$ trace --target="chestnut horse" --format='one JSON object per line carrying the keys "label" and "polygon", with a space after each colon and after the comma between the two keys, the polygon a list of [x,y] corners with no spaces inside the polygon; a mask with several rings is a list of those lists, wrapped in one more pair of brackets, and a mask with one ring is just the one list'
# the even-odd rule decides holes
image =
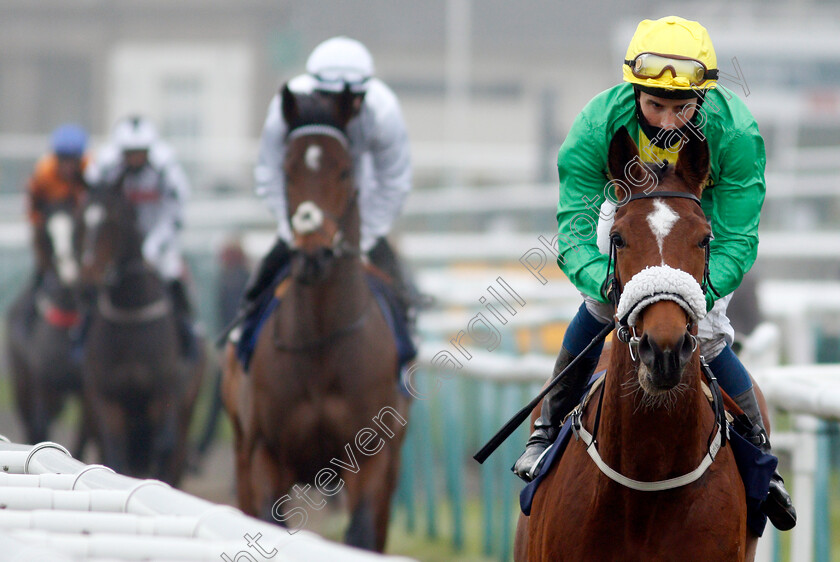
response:
{"label": "chestnut horse", "polygon": [[[721,433],[717,417],[701,388],[702,372],[696,341],[697,320],[705,314],[704,290],[708,272],[708,247],[712,232],[698,201],[710,169],[707,141],[693,138],[682,141],[676,166],[642,165],[635,145],[623,127],[611,141],[608,163],[619,204],[610,236],[617,296],[618,339],[605,353],[601,363],[608,356],[605,381],[579,418],[581,440],[571,440],[559,462],[553,463],[533,498],[530,517],[520,516],[515,544],[516,561],[653,560],[751,560],[758,539],[747,528],[745,491],[730,445],[717,450]],[[586,432],[598,434],[591,446],[587,446]],[[654,284],[655,292],[641,292],[642,284]],[[660,484],[675,477],[682,480]]]}
{"label": "chestnut horse", "polygon": [[[74,356],[72,332],[76,329],[80,316],[77,304],[77,294],[79,275],[75,231],[75,203],[70,200],[47,205],[42,211],[44,221],[35,227],[34,236],[35,249],[41,274],[36,286],[26,286],[8,313],[7,347],[14,383],[17,410],[25,426],[25,438],[30,444],[48,440],[49,428],[71,395],[81,395],[81,375],[79,362]],[[77,439],[83,439],[81,430]]]}
{"label": "chestnut horse", "polygon": [[83,274],[85,281],[95,287],[84,345],[83,372],[85,411],[94,440],[98,445],[103,463],[119,472],[141,477],[153,477],[174,485],[178,483],[186,466],[187,448],[187,432],[203,371],[203,346],[199,343],[198,359],[190,363],[181,357],[175,312],[165,283],[153,266],[144,260],[142,252],[143,239],[137,224],[136,209],[119,185],[99,188],[93,192],[83,211]]}
{"label": "chestnut horse", "polygon": [[233,423],[239,507],[247,513],[302,527],[301,518],[291,520],[292,509],[284,503],[294,483],[305,483],[304,492],[313,485],[311,505],[323,507],[333,494],[344,489],[351,520],[344,541],[355,546],[382,552],[385,546],[391,498],[398,476],[400,447],[406,430],[408,401],[397,385],[398,354],[394,339],[369,287],[360,249],[360,217],[350,149],[345,128],[354,111],[354,98],[350,91],[333,95],[292,93],[287,86],[282,89],[282,111],[288,132],[282,173],[286,175],[286,201],[293,232],[291,275],[277,288],[282,297],[259,333],[247,373],[236,358],[234,344],[227,344],[223,388],[224,405]]}

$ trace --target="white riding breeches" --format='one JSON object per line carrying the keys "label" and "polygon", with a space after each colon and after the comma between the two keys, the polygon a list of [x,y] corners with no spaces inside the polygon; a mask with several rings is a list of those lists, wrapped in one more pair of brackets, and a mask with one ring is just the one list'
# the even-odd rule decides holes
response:
{"label": "white riding breeches", "polygon": [[154,266],[165,281],[170,281],[180,279],[183,274],[184,265],[180,250],[180,245],[178,239],[172,238],[164,244],[144,244],[143,249],[144,257],[150,264]]}

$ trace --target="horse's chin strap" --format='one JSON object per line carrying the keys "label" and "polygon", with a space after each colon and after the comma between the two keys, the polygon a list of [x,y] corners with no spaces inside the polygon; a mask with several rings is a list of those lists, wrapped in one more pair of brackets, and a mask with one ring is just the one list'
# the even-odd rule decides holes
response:
{"label": "horse's chin strap", "polygon": [[581,402],[570,415],[572,428],[576,438],[582,440],[586,447],[587,452],[601,472],[614,481],[626,487],[639,491],[651,492],[671,489],[687,485],[699,479],[714,461],[719,450],[724,446],[729,436],[729,431],[722,396],[719,385],[704,358],[700,356],[701,369],[707,379],[712,398],[712,405],[715,415],[715,429],[707,444],[707,453],[695,469],[678,477],[657,481],[641,481],[630,478],[622,474],[611,467],[602,459],[597,449],[597,441],[595,437],[599,424],[604,391],[600,394],[593,431],[591,435],[583,426],[582,421],[583,412],[586,401]]}

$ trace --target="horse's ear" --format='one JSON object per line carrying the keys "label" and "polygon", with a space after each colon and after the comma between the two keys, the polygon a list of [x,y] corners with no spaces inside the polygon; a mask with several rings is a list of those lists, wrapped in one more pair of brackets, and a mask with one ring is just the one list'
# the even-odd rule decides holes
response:
{"label": "horse's ear", "polygon": [[637,146],[630,136],[626,128],[623,125],[614,135],[610,143],[608,155],[608,167],[612,179],[621,180],[625,179],[625,172],[627,164],[639,156],[639,152]]}
{"label": "horse's ear", "polygon": [[356,105],[356,99],[357,95],[351,91],[349,84],[345,84],[344,89],[338,97],[338,118],[342,127],[346,126],[346,125],[355,114],[357,110]]}
{"label": "horse's ear", "polygon": [[299,112],[298,104],[294,94],[291,91],[286,82],[281,91],[281,103],[283,118],[287,125],[293,123],[297,119]]}
{"label": "horse's ear", "polygon": [[695,136],[687,136],[682,139],[677,162],[674,173],[692,188],[698,188],[701,190],[707,179],[709,174],[709,152],[708,143],[705,138],[699,139]]}

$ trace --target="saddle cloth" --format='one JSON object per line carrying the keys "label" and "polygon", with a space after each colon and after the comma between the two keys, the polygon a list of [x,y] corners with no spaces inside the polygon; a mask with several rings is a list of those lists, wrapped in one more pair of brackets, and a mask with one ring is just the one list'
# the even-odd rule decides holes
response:
{"label": "saddle cloth", "polygon": [[[404,366],[416,357],[417,349],[411,336],[411,332],[406,314],[389,282],[383,279],[381,274],[372,269],[365,272],[367,283],[391,331],[397,348],[399,360],[396,376],[400,375]],[[252,314],[244,320],[236,351],[237,356],[245,371],[248,371],[261,329],[273,312],[281,302],[285,287],[283,283],[288,277],[290,270],[288,266],[280,270],[273,285],[276,290],[266,293]]]}
{"label": "saddle cloth", "polygon": [[[777,457],[761,451],[738,433],[730,422],[727,445],[731,447],[745,488],[747,503],[747,526],[760,537],[763,533],[767,519],[760,507],[768,493],[770,479],[776,468],[778,461]],[[520,494],[520,509],[526,515],[530,515],[533,499],[537,489],[552,465],[559,461],[573,433],[571,427],[572,416],[567,416],[557,438],[546,454],[541,471],[533,481],[525,485]],[[592,375],[586,388],[583,401],[584,405],[595,394],[589,390],[607,374],[605,370]],[[643,493],[658,493],[656,492],[639,492]]]}

